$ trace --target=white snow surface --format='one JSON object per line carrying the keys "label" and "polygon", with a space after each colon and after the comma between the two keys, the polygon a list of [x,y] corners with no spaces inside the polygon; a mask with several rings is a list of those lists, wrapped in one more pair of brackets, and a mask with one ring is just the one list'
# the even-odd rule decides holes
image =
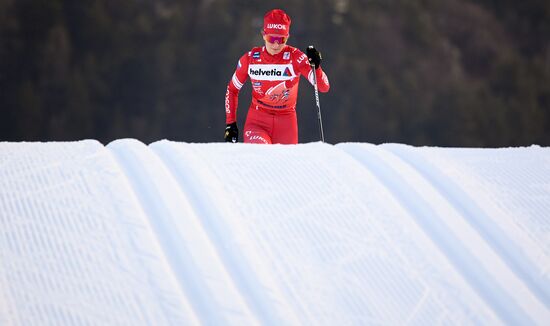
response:
{"label": "white snow surface", "polygon": [[535,146],[523,148],[473,149],[418,147],[396,144],[373,145],[364,143],[312,143],[296,145],[200,144],[160,141],[147,145],[132,139],[120,139],[105,146],[96,141],[33,143],[0,143],[0,325],[391,325],[480,324],[550,325],[550,148]]}

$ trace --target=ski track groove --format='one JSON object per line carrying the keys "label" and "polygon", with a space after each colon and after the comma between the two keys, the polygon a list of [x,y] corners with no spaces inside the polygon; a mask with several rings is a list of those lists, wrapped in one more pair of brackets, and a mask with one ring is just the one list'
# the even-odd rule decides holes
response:
{"label": "ski track groove", "polygon": [[[235,240],[225,231],[230,229],[224,225],[223,219],[219,218],[224,214],[216,209],[216,205],[210,205],[211,198],[202,190],[208,188],[196,175],[202,172],[196,171],[195,167],[187,163],[185,159],[179,160],[170,154],[178,152],[178,148],[171,142],[165,141],[159,141],[148,146],[160,159],[168,169],[182,191],[188,199],[193,209],[200,218],[204,230],[208,235],[232,280],[252,312],[262,325],[280,325],[284,323],[280,316],[276,315],[268,302],[270,301],[266,296],[266,289],[256,277],[249,264],[243,256],[238,254]],[[191,146],[187,144],[179,144],[183,146]]]}
{"label": "ski track groove", "polygon": [[[170,271],[179,284],[182,297],[193,300],[187,300],[192,307],[195,317],[202,323],[208,325],[215,325],[228,324],[219,313],[221,310],[216,304],[212,293],[208,293],[208,288],[196,267],[192,264],[193,259],[188,247],[180,241],[180,236],[175,232],[176,228],[170,221],[173,217],[161,195],[143,166],[138,155],[125,147],[117,148],[116,144],[110,144],[106,147],[110,149],[128,180],[134,193],[137,197],[150,225],[170,267]],[[150,149],[144,144],[139,142],[138,146],[143,146],[146,151]]]}
{"label": "ski track groove", "polygon": [[430,203],[409,184],[405,180],[398,171],[381,158],[379,153],[374,151],[383,151],[400,159],[397,155],[379,146],[368,147],[357,144],[348,143],[337,145],[343,152],[348,154],[373,173],[417,223],[447,257],[451,263],[477,293],[504,323],[527,325],[535,323],[527,313],[517,304],[512,296],[494,280],[491,274],[483,268],[476,255],[465,248],[461,247],[460,242],[457,237],[445,223],[439,220],[437,215]]}
{"label": "ski track groove", "polygon": [[505,233],[485,212],[460,186],[444,175],[434,166],[422,158],[419,154],[409,150],[399,145],[385,145],[382,147],[397,156],[412,167],[446,198],[447,200],[464,218],[488,243],[517,276],[521,279],[546,307],[550,309],[550,284],[536,273],[537,269],[533,263],[529,260]]}

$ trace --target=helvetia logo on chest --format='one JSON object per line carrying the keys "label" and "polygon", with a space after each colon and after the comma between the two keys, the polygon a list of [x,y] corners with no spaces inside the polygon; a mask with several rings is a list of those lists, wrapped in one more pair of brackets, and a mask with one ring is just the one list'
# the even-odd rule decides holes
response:
{"label": "helvetia logo on chest", "polygon": [[249,66],[248,73],[251,78],[257,80],[286,80],[292,78],[294,75],[293,70],[291,65],[264,64],[251,64]]}
{"label": "helvetia logo on chest", "polygon": [[283,73],[279,70],[275,69],[268,70],[264,70],[261,68],[256,69],[252,68],[249,69],[249,74],[252,76],[282,76]]}

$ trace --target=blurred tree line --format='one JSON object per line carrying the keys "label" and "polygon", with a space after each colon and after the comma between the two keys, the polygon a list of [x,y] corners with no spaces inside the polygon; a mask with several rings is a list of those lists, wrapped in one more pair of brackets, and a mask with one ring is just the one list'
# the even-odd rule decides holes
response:
{"label": "blurred tree line", "polygon": [[[398,142],[416,145],[481,146],[550,145],[550,2],[542,0],[315,0],[301,1],[155,0],[0,0],[0,140],[75,140],[92,137],[106,143],[117,138],[130,137],[149,142],[165,138],[178,141],[203,142],[221,141],[225,125],[224,106],[225,89],[240,56],[254,46],[262,44],[260,33],[264,13],[273,8],[283,8],[292,18],[290,45],[303,49],[313,43],[323,54],[323,66],[331,82],[331,92],[320,95],[327,142],[357,141],[377,143]],[[301,142],[318,141],[318,128],[312,87],[303,78],[297,107]],[[250,99],[250,86],[248,82],[241,92],[238,117],[241,130]]]}

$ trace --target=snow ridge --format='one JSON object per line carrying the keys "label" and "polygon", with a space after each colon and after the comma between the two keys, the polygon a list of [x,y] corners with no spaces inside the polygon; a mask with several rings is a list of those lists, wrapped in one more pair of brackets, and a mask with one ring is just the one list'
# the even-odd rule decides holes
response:
{"label": "snow ridge", "polygon": [[[187,298],[193,298],[189,301],[201,323],[213,325],[217,325],[231,323],[236,324],[247,322],[253,319],[241,296],[234,288],[233,283],[229,278],[217,252],[206,233],[192,204],[161,159],[151,150],[143,144],[132,140],[120,140],[107,145],[118,159],[122,168],[133,184],[134,189],[140,195],[140,201],[148,212],[149,220],[155,230],[168,258],[172,260],[171,265],[175,275],[179,276],[179,283]],[[227,318],[226,310],[239,312],[246,317],[242,320],[236,319],[232,320]],[[219,276],[216,280],[205,279],[203,275]],[[227,301],[220,303],[217,297],[223,296]]]}
{"label": "snow ridge", "polygon": [[416,169],[437,188],[439,192],[445,196],[449,202],[466,220],[488,243],[491,247],[506,263],[510,268],[529,288],[539,299],[543,303],[550,308],[550,280],[542,275],[534,263],[525,255],[521,251],[493,219],[491,219],[483,209],[477,205],[473,199],[462,189],[452,181],[418,155],[402,146],[399,146],[395,145],[388,145],[384,147],[405,160]]}
{"label": "snow ridge", "polygon": [[[495,268],[500,257],[496,257],[486,248],[487,244],[460,220],[453,221],[449,217],[456,219],[462,218],[457,213],[452,211],[455,208],[437,201],[449,201],[449,197],[438,198],[438,191],[425,182],[420,180],[421,176],[406,166],[396,157],[385,151],[383,147],[346,144],[339,146],[359,160],[378,177],[410,213],[410,214],[433,241],[437,244],[458,270],[476,291],[499,316],[501,320],[510,322],[514,324],[533,324],[529,316],[534,314],[538,311],[544,313],[545,309],[539,301],[533,299],[520,280],[514,279],[513,275],[503,275],[501,280],[495,277],[507,273],[507,269]],[[523,301],[519,303],[514,299],[514,292],[507,293],[506,287],[526,293],[526,297],[531,299],[527,302]],[[483,264],[489,258],[492,264]],[[462,231],[462,235],[455,234]],[[429,169],[433,174],[434,169]]]}
{"label": "snow ridge", "polygon": [[376,145],[356,143],[330,144],[320,143],[263,146],[243,144],[188,144],[163,140],[147,145],[132,139],[119,139],[105,146],[94,140],[63,143],[0,143],[0,325],[40,324],[223,325],[458,324],[548,324],[550,311],[550,149],[537,147],[506,149],[464,149],[418,148],[396,144]]}
{"label": "snow ridge", "polygon": [[[283,321],[290,317],[276,311],[277,305],[266,296],[265,285],[259,282],[248,264],[240,254],[234,238],[227,232],[228,228],[219,217],[225,215],[218,207],[223,205],[212,205],[213,201],[221,202],[224,198],[211,198],[201,190],[207,187],[215,187],[218,181],[210,177],[209,173],[204,173],[200,166],[192,165],[185,159],[185,155],[179,156],[174,144],[166,141],[162,141],[149,145],[168,168],[189,200],[192,207],[201,221],[201,225],[218,254],[220,260],[229,276],[250,310],[262,324],[271,325],[282,325]],[[192,152],[192,148],[183,145],[179,147],[181,152]]]}

